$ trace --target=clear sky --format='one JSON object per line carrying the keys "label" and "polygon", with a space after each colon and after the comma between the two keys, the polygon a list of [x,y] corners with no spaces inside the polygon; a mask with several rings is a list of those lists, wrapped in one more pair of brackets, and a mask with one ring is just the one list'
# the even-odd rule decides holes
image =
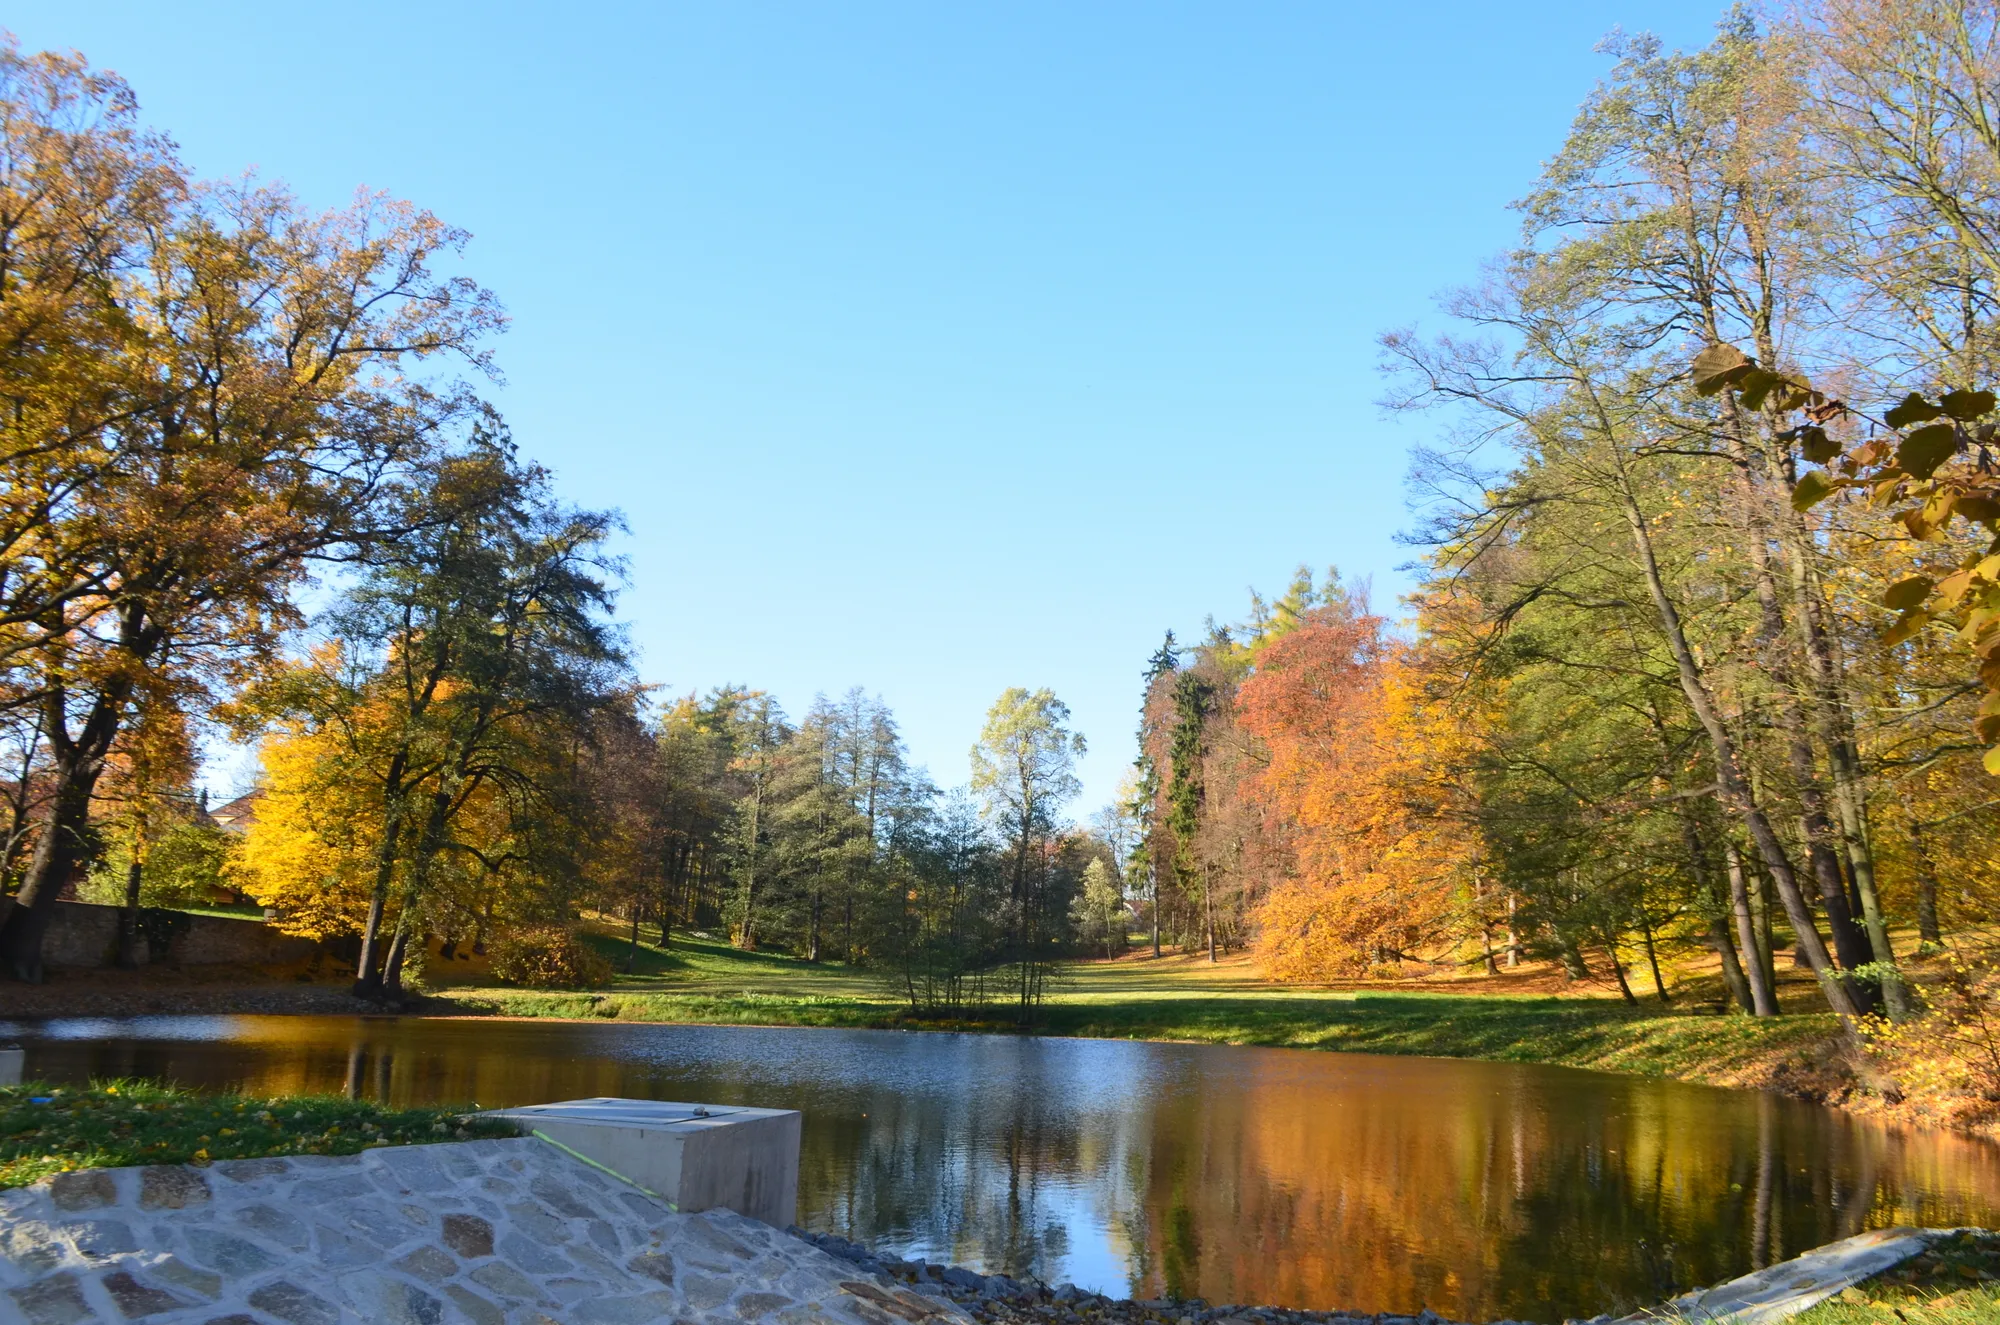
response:
{"label": "clear sky", "polygon": [[679,691],[735,681],[771,690],[796,714],[819,692],[864,685],[894,706],[914,754],[943,785],[960,782],[985,710],[1005,686],[1053,687],[1091,743],[1079,816],[1108,801],[1131,754],[1140,669],[1166,627],[1197,637],[1205,617],[1240,618],[1249,586],[1277,590],[1301,561],[1372,581],[1380,605],[1404,587],[1402,471],[1418,425],[1381,416],[1373,339],[1384,329],[1429,319],[1434,295],[1469,278],[1516,234],[1507,203],[1526,189],[1606,62],[1592,47],[1617,24],[1687,46],[1706,42],[1721,4],[1648,0],[1380,4],[1062,0],[659,4],[191,3],[13,0],[3,20],[29,48],[72,47],[124,76],[202,174],[258,169],[328,207],[362,184],[410,198],[474,233],[468,266],[510,309],[498,398],[526,451],[554,467],[569,498],[626,512],[632,581],[622,603],[645,677]]}

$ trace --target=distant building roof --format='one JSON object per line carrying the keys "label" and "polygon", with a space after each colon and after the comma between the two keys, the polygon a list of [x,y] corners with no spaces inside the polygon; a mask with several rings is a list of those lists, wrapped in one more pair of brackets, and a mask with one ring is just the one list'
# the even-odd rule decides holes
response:
{"label": "distant building roof", "polygon": [[246,833],[256,817],[256,807],[264,793],[259,788],[209,810],[209,816],[215,824],[229,832],[240,834]]}

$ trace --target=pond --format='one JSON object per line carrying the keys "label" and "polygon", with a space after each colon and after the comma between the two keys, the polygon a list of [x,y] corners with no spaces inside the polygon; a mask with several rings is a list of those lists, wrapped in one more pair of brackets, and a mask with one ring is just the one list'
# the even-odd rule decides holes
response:
{"label": "pond", "polygon": [[494,1107],[603,1095],[800,1108],[804,1113],[800,1222],[898,1253],[1128,1296],[1201,1296],[1212,1302],[1411,1312],[1426,1306],[1453,1318],[1555,1320],[1638,1307],[1873,1226],[2000,1223],[2000,1147],[1941,1135],[1897,1133],[1832,1111],[1760,1094],[1554,1068],[1480,1062],[1135,1042],[892,1032],[374,1018],[156,1017],[0,1025],[28,1048],[28,1074],[60,1081],[136,1075],[261,1094],[341,1091],[398,1104],[471,1101]]}

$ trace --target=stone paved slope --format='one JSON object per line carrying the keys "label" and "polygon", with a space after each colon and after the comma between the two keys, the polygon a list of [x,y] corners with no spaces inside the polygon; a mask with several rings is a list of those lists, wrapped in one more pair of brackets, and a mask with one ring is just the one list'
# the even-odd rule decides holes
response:
{"label": "stone paved slope", "polygon": [[638,1325],[651,1322],[703,1325],[962,1325],[970,1319],[954,1304],[911,1292],[763,1224],[721,1210],[687,1216],[533,1138],[374,1149],[346,1157],[296,1157],[71,1173],[0,1195],[0,1322],[43,1325],[140,1320],[157,1325]]}

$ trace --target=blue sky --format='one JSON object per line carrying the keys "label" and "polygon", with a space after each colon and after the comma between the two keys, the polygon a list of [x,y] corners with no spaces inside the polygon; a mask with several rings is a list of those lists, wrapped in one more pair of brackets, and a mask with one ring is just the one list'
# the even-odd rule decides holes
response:
{"label": "blue sky", "polygon": [[1194,637],[1207,616],[1239,618],[1250,586],[1277,590],[1300,561],[1372,580],[1380,604],[1401,590],[1404,457],[1422,425],[1381,416],[1373,339],[1384,329],[1432,319],[1431,300],[1513,239],[1510,211],[1607,62],[1592,47],[1615,25],[1690,46],[1706,41],[1720,6],[1647,0],[1613,4],[868,3],[194,5],[15,0],[4,20],[29,48],[73,47],[132,82],[147,114],[206,175],[255,168],[328,207],[362,184],[410,198],[474,233],[466,268],[501,295],[514,320],[495,348],[507,380],[497,396],[525,450],[554,467],[570,499],[625,511],[632,582],[622,602],[645,676],[680,692],[732,680],[772,690],[792,711],[857,684],[883,695],[940,784],[959,783],[986,707],[1008,685],[1053,687],[1091,742],[1079,815],[1109,800],[1130,757],[1140,668],[1167,626]]}

